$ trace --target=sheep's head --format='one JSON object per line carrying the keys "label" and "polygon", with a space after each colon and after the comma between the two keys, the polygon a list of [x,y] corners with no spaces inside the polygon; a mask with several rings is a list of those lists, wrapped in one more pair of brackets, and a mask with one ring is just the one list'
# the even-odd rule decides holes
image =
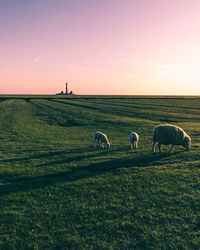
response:
{"label": "sheep's head", "polygon": [[106,148],[110,148],[110,144],[109,141],[106,141],[104,144]]}
{"label": "sheep's head", "polygon": [[191,138],[188,136],[184,138],[182,145],[186,150],[189,150],[191,146]]}
{"label": "sheep's head", "polygon": [[107,137],[108,136],[105,136],[104,141],[104,147],[109,148],[110,148],[110,143]]}

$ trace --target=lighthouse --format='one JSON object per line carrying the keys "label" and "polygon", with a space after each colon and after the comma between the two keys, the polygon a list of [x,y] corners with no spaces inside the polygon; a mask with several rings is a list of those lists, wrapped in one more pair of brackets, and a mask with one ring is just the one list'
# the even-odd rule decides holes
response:
{"label": "lighthouse", "polygon": [[65,94],[68,94],[68,83],[66,83],[66,90]]}

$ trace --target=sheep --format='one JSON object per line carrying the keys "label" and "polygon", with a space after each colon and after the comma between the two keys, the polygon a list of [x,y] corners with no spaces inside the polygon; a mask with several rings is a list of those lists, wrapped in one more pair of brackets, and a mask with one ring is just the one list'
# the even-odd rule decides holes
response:
{"label": "sheep", "polygon": [[101,132],[96,132],[94,135],[94,145],[95,147],[100,146],[98,147],[106,148],[104,147],[110,148],[110,144],[108,140],[107,135]]}
{"label": "sheep", "polygon": [[161,124],[163,125],[158,125],[154,128],[153,137],[153,142],[152,151],[155,152],[155,145],[158,144],[158,148],[160,153],[161,151],[161,146],[162,144],[167,145],[172,145],[170,152],[174,152],[173,151],[175,145],[180,145],[182,146],[187,150],[191,149],[190,148],[191,143],[191,139],[189,135],[181,128],[177,126],[168,124]]}
{"label": "sheep", "polygon": [[137,133],[133,132],[131,132],[128,138],[130,147],[136,151],[138,147],[139,135]]}

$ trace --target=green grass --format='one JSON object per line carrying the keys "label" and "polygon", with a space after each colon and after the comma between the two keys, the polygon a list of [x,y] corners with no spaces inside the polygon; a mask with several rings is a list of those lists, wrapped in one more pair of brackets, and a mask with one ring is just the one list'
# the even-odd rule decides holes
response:
{"label": "green grass", "polygon": [[[58,97],[20,96],[22,97],[1,97],[0,106],[0,249],[200,249],[200,243],[200,110],[200,99],[191,97],[183,98],[175,98],[93,97],[83,97],[76,96],[71,99]],[[182,127],[192,138],[192,149],[188,153],[181,148],[177,148],[174,154],[168,153],[168,146],[162,154],[151,153],[152,131],[154,126],[162,122],[172,123]],[[95,131],[101,131],[107,133],[111,144],[111,149],[94,149],[92,139]],[[128,148],[128,136],[133,130],[140,134],[139,150],[136,154]]]}

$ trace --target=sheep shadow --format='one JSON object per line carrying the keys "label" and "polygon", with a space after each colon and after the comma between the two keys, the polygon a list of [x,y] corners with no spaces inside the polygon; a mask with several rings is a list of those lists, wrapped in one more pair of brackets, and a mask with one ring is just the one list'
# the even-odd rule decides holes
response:
{"label": "sheep shadow", "polygon": [[53,157],[63,157],[63,159],[61,160],[53,161],[48,163],[44,163],[36,166],[39,167],[64,163],[68,163],[72,161],[84,160],[86,158],[90,159],[89,158],[102,155],[107,155],[111,153],[112,152],[116,152],[121,151],[126,149],[126,147],[116,148],[107,149],[103,149],[98,147],[90,146],[85,146],[87,147],[82,147],[70,149],[54,151],[52,151],[45,153],[38,153],[22,157],[17,157],[8,159],[4,159],[0,160],[0,164],[7,163],[17,164],[37,159],[50,159]]}
{"label": "sheep shadow", "polygon": [[[90,163],[84,166],[78,168],[69,169],[64,171],[60,171],[55,173],[51,173],[44,175],[40,176],[26,177],[18,178],[9,183],[7,183],[0,185],[0,194],[5,195],[10,193],[21,192],[26,192],[41,188],[42,188],[64,182],[73,182],[81,179],[95,177],[99,175],[105,174],[109,172],[114,172],[117,170],[127,168],[135,168],[136,170],[141,167],[149,167],[163,159],[169,157],[169,153],[155,154],[150,153],[148,154],[136,157],[130,156],[118,159],[103,161],[105,162],[94,163]],[[173,154],[180,154],[180,151]],[[158,166],[163,166],[160,162]],[[119,150],[125,150],[123,147]],[[101,154],[105,152],[97,152]]]}
{"label": "sheep shadow", "polygon": [[50,158],[56,156],[69,155],[77,153],[81,153],[87,151],[87,150],[94,151],[95,151],[95,149],[91,147],[80,147],[78,148],[62,150],[52,151],[45,153],[38,153],[22,157],[17,157],[8,159],[4,159],[0,160],[0,163],[18,163],[31,160],[38,159],[43,159]]}

